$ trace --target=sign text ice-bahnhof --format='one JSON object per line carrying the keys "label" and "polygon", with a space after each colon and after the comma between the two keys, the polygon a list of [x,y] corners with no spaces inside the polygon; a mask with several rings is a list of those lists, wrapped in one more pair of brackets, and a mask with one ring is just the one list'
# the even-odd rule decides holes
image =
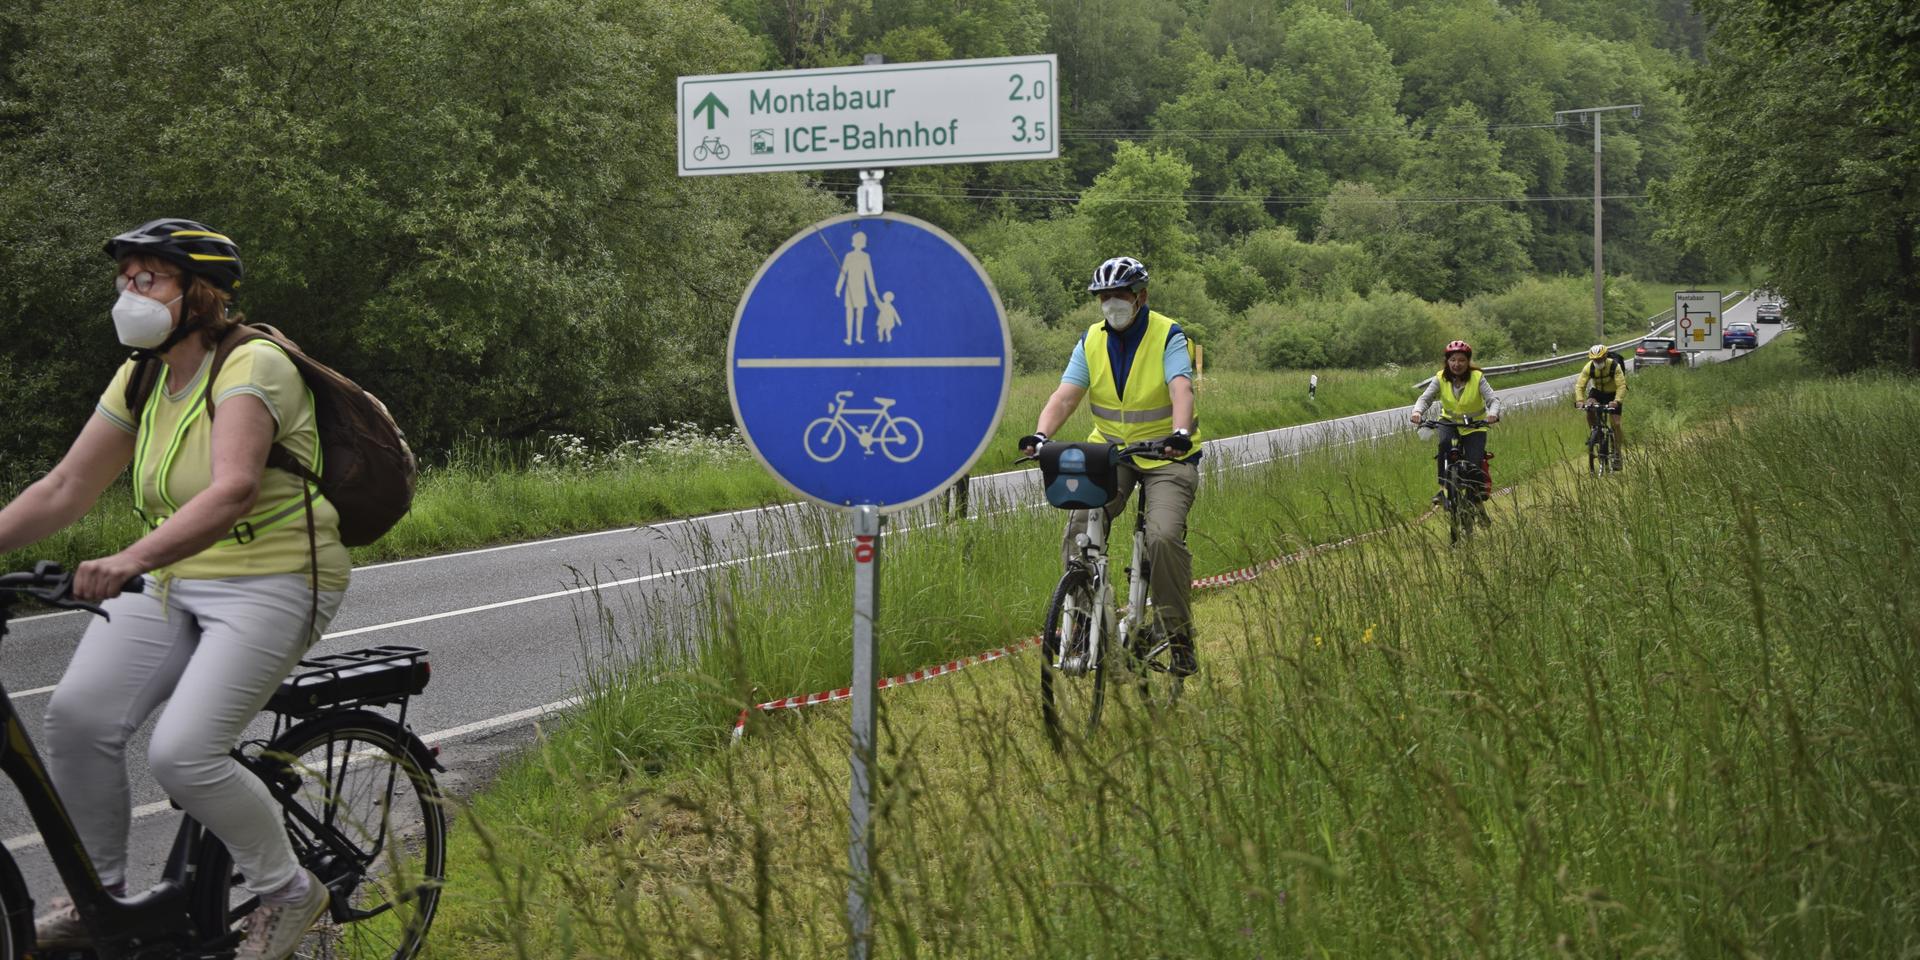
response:
{"label": "sign text ice-bahnhof", "polygon": [[684,77],[678,81],[678,173],[692,175],[1043,159],[1058,157],[1057,57],[1048,55]]}

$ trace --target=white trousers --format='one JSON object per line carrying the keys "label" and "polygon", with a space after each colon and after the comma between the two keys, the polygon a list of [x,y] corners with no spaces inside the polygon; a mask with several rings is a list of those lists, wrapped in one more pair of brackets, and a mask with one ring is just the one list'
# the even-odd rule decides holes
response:
{"label": "white trousers", "polygon": [[103,604],[112,620],[94,618],[49,702],[45,724],[46,765],[103,884],[124,884],[132,805],[124,750],[130,736],[163,701],[168,701],[155,726],[148,752],[151,774],[172,799],[225,843],[251,892],[267,893],[292,880],[298,868],[278,807],[263,784],[229,755],[243,731],[331,620],[345,594],[321,590],[317,622],[307,631],[312,593],[306,574],[286,574],[210,580],[174,579],[164,591],[149,577],[145,594],[123,594]]}

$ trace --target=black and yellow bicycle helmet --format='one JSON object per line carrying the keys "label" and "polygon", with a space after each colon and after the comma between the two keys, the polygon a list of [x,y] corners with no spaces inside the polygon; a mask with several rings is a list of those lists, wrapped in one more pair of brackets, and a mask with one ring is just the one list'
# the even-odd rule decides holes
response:
{"label": "black and yellow bicycle helmet", "polygon": [[244,275],[244,268],[236,245],[227,237],[198,222],[177,218],[155,219],[115,237],[105,243],[105,253],[117,262],[133,254],[157,257],[205,278],[221,289],[232,294]]}

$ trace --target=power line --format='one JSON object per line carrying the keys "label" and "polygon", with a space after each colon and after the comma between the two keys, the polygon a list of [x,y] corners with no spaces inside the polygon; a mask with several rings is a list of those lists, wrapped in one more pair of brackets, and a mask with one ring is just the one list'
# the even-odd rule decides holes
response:
{"label": "power line", "polygon": [[[958,200],[1008,200],[1022,202],[1180,204],[1241,204],[1253,202],[1280,205],[1305,205],[1336,199],[1331,194],[1313,195],[1245,196],[1224,194],[1122,195],[1088,198],[1076,194],[1015,189],[999,190],[968,188],[960,191],[890,190],[887,196]],[[1530,203],[1592,201],[1591,195],[1558,195],[1510,197],[1374,197],[1346,196],[1338,198],[1343,202],[1367,205],[1448,205]],[[1604,195],[1601,200],[1627,200],[1648,199],[1647,194]],[[856,192],[851,188],[822,186],[826,193],[850,196]]]}
{"label": "power line", "polygon": [[1527,123],[1446,125],[1423,127],[1404,125],[1334,127],[1254,128],[1077,128],[1061,130],[1061,140],[1165,139],[1175,137],[1206,140],[1221,139],[1250,139],[1331,138],[1467,131],[1495,132],[1509,130],[1548,129],[1565,126],[1559,123]]}

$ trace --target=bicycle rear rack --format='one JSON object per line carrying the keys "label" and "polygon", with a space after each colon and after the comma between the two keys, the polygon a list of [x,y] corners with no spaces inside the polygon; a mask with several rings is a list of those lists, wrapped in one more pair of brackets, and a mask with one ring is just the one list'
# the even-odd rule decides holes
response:
{"label": "bicycle rear rack", "polygon": [[403,725],[408,698],[423,691],[431,678],[431,667],[425,649],[400,645],[380,645],[364,649],[303,659],[299,670],[283,682],[267,704],[267,709],[297,720],[330,711],[372,706],[399,706]]}

